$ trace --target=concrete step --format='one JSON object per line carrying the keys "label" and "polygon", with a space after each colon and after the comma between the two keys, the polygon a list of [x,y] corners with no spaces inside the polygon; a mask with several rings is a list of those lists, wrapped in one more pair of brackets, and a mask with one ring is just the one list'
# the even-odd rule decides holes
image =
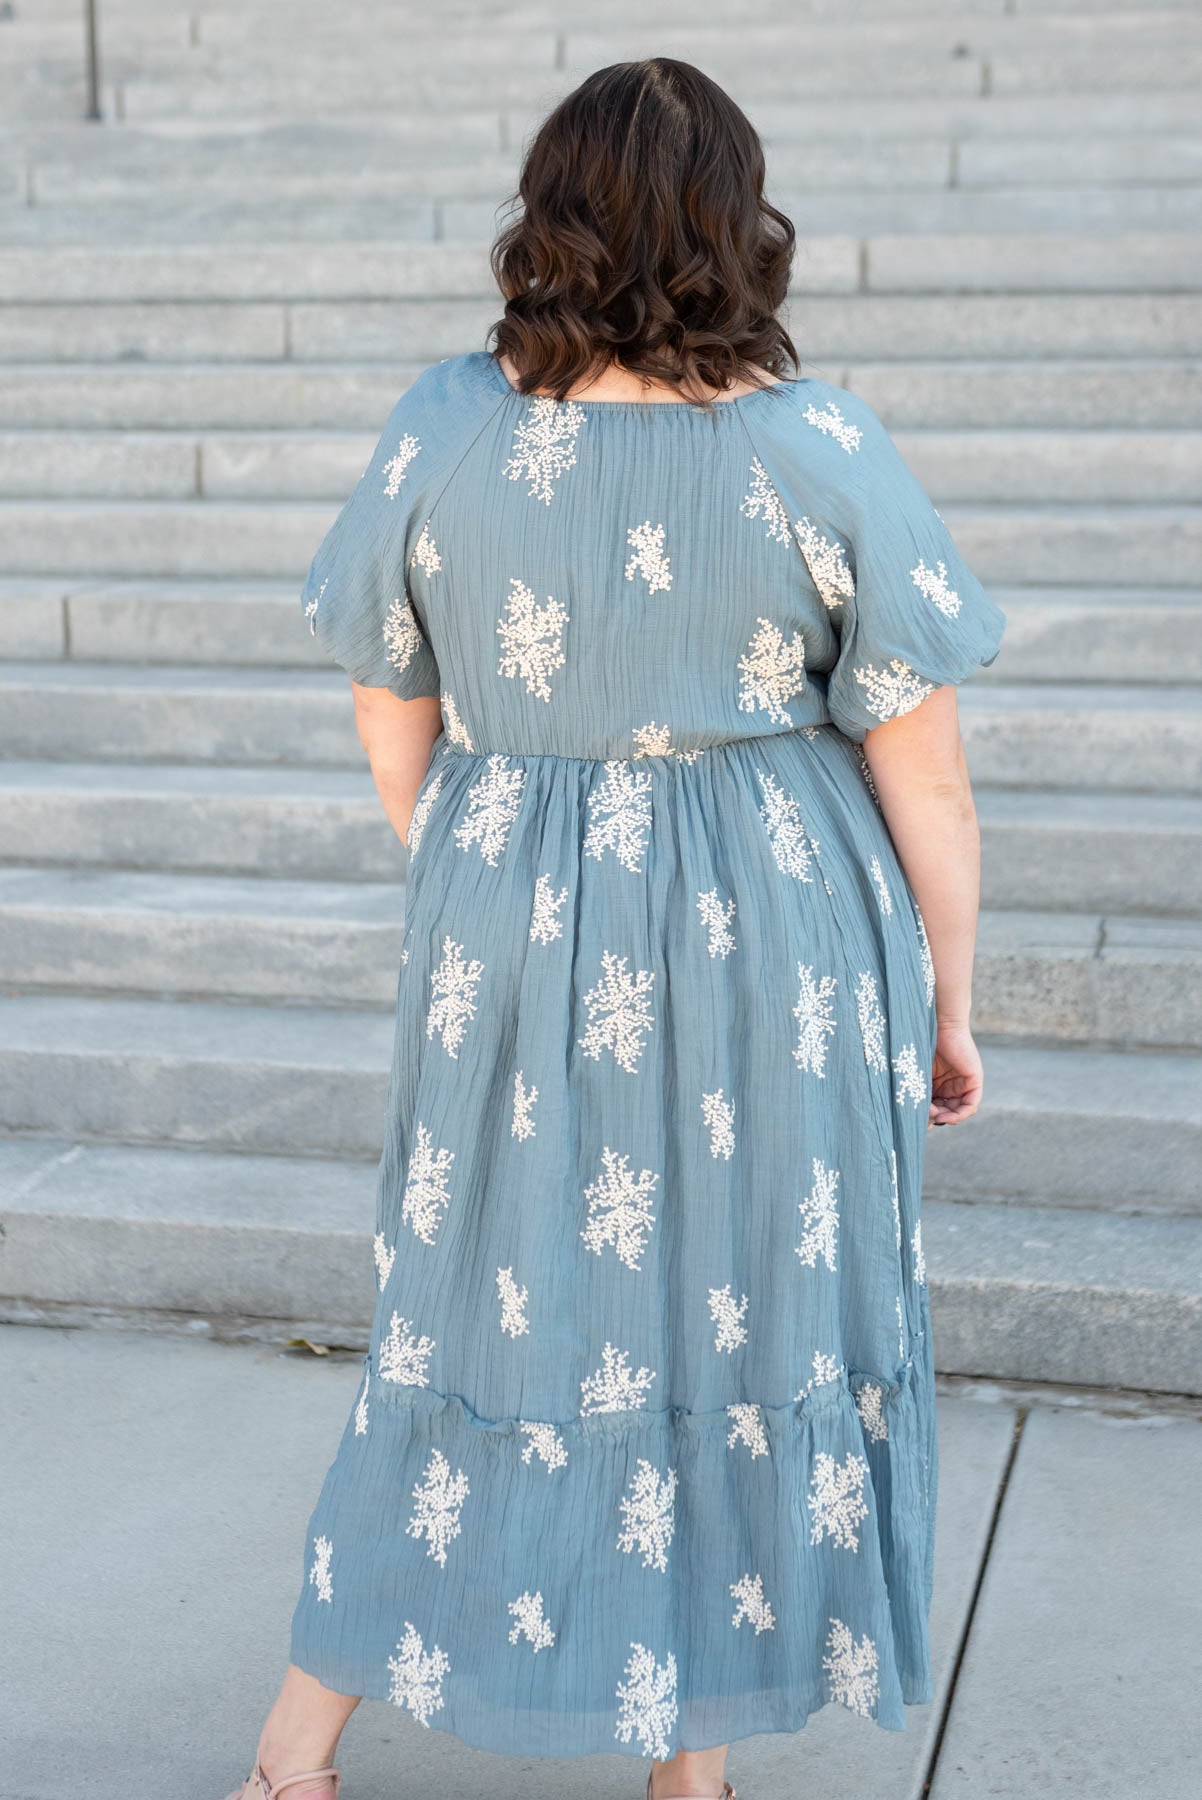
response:
{"label": "concrete step", "polygon": [[1202,910],[1202,798],[1162,794],[1021,789],[977,784],[976,801],[983,844],[983,902],[987,907],[1007,909],[1036,908],[1085,912],[1101,906],[1112,912],[1198,915]]}
{"label": "concrete step", "polygon": [[[404,875],[404,852],[384,815],[362,757],[358,769],[302,769],[160,764],[0,762],[0,840],[6,857],[33,862],[336,881],[350,874],[360,881],[397,881]],[[1156,845],[1167,854],[1183,835],[1167,827]]]}
{"label": "concrete step", "polygon": [[1092,1209],[1121,1213],[1202,1215],[1202,1193],[1196,1176],[1202,1149],[1202,1060],[1199,1056],[1008,1044],[986,1039],[982,1051],[986,1074],[983,1110],[965,1126],[928,1133],[925,1192],[941,1200]]}
{"label": "concrete step", "polygon": [[12,990],[194,995],[217,999],[278,1000],[388,1009],[394,1002],[403,930],[404,883],[327,882],[26,867],[0,869],[0,980]]}
{"label": "concrete step", "polygon": [[[474,298],[233,302],[223,300],[0,304],[0,362],[100,362],[120,359],[165,362],[277,360],[332,362],[372,359],[425,362],[480,346],[501,308],[497,298]],[[808,371],[830,362],[864,359],[1100,358],[1193,358],[1202,354],[1202,319],[1192,293],[870,294],[796,294],[785,309],[786,321],[804,350]]]}
{"label": "concrete step", "polygon": [[[16,991],[69,991],[283,1001],[389,1008],[394,1002],[403,917],[401,884],[333,883],[48,867],[0,868],[0,980]],[[1202,920],[1023,911],[983,913],[978,940],[973,1016],[980,1032],[1056,1041],[1202,1049]]]}
{"label": "concrete step", "polygon": [[[0,1308],[71,1305],[297,1322],[322,1321],[331,1341],[363,1345],[376,1297],[369,1249],[375,1214],[372,1169],[285,1157],[229,1156],[156,1148],[95,1145],[62,1139],[0,1143],[0,1217],[4,1227]],[[925,1201],[923,1232],[937,1364],[942,1372],[1202,1393],[1202,1221],[1196,1218],[1119,1216],[1085,1210],[946,1202]]]}
{"label": "concrete step", "polygon": [[975,782],[1008,787],[1134,791],[1191,794],[1202,792],[1202,692],[1192,688],[1098,686],[1084,683],[1017,686],[967,683],[960,691],[961,726]]}
{"label": "concrete step", "polygon": [[[30,363],[8,365],[0,376],[0,428],[185,432],[224,431],[377,432],[393,401],[420,371],[416,365],[383,361],[375,363],[214,363],[135,365]],[[801,375],[815,374],[863,394],[893,430],[1005,430],[1088,431],[1108,428],[1140,433],[1202,427],[1202,361],[1076,358],[1060,362],[992,361],[804,364]]]}
{"label": "concrete step", "polygon": [[[377,233],[351,244],[342,232],[331,241],[161,244],[117,237],[102,243],[56,241],[53,214],[29,221],[46,232],[45,241],[0,247],[0,300],[11,303],[197,301],[385,300],[437,296],[493,300],[497,292],[487,263],[491,231],[466,244],[379,240]],[[1194,291],[1202,284],[1202,249],[1194,233],[1144,232],[1098,236],[1069,228],[1057,233],[919,234],[889,230],[859,243],[844,224],[833,233],[799,244],[791,274],[792,294],[870,292],[915,294],[1053,291],[1123,293]]]}
{"label": "concrete step", "polygon": [[0,1129],[188,1145],[256,1152],[372,1158],[379,1154],[394,1024],[390,1011],[223,1004],[212,1001],[102,999],[73,996],[11,996],[0,1011]]}
{"label": "concrete step", "polygon": [[[403,854],[384,818],[367,770],[0,761],[0,842],[11,859],[45,864],[241,874],[311,880],[397,880],[403,872]],[[1202,801],[1192,797],[977,788],[983,844],[983,899],[989,907],[1197,915],[1202,909]]]}
{"label": "concrete step", "polygon": [[[467,114],[469,129],[460,137],[456,118],[431,115],[442,129],[429,144],[410,131],[372,129],[352,124],[276,122],[265,126],[183,135],[131,129],[100,139],[93,133],[33,142],[24,149],[25,199],[34,206],[128,201],[142,194],[191,200],[201,195],[255,200],[301,196],[502,201],[513,184],[513,158],[500,147],[498,120]],[[1197,137],[1151,131],[1110,137],[998,139],[959,143],[943,134],[837,135],[766,147],[769,191],[817,193],[965,188],[981,194],[1078,183],[1084,188],[1161,187],[1202,183],[1202,144]]]}
{"label": "concrete step", "polygon": [[1020,911],[982,913],[979,926],[973,1008],[974,1027],[981,1033],[1055,1042],[1202,1049],[1202,920]]}
{"label": "concrete step", "polygon": [[[318,544],[339,508],[337,501],[199,500],[166,501],[25,499],[0,501],[0,529],[5,575],[47,577],[170,577],[278,579],[299,584]],[[1013,585],[1183,588],[1194,592],[1202,549],[1202,508],[1195,505],[1050,504],[1045,506],[947,501],[936,491],[933,496],[969,565],[987,586]]]}
{"label": "concrete step", "polygon": [[[227,499],[343,499],[360,477],[375,445],[375,434],[321,430],[191,434],[166,431],[54,431],[23,429],[0,431],[0,498]],[[1202,431],[902,430],[895,432],[896,446],[927,489],[952,503],[1167,504],[1202,502]]]}
{"label": "concrete step", "polygon": [[[16,759],[207,762],[253,764],[358,765],[361,757],[346,681],[341,671],[11,663],[0,665],[0,755]],[[1202,792],[1202,691],[1185,687],[1113,687],[1081,683],[1020,686],[969,682],[961,690],[961,722],[974,779],[980,785],[1139,791],[1186,794]]]}
{"label": "concrete step", "polygon": [[[327,660],[311,633],[296,631],[297,587],[266,582],[148,580],[110,583],[31,578],[0,579],[0,656],[8,659],[142,662],[184,664],[327,667]],[[993,587],[992,594],[1007,616],[1007,634],[997,662],[977,677],[981,682],[1026,680],[1134,682],[1202,680],[1202,590]]]}

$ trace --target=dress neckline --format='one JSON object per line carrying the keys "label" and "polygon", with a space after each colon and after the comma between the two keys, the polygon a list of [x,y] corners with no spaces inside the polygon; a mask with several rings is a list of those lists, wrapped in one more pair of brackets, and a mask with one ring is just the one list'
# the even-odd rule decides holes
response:
{"label": "dress neckline", "polygon": [[[708,410],[697,402],[686,400],[660,400],[656,401],[591,399],[582,395],[570,396],[562,401],[555,400],[554,396],[524,393],[511,383],[494,355],[488,351],[481,351],[502,389],[515,399],[527,402],[544,399],[559,405],[575,404],[587,407],[601,407],[628,411],[667,410],[700,413]],[[714,400],[711,404],[714,409],[738,407],[778,388],[799,387],[804,378],[793,380],[780,378],[764,386],[725,400]]]}

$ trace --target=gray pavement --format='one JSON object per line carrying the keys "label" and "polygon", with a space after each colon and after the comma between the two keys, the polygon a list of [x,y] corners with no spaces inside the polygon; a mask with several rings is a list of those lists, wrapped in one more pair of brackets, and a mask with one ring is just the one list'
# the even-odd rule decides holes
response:
{"label": "gray pavement", "polygon": [[[5,1628],[0,1635],[0,1684],[7,1698],[0,1745],[3,1800],[217,1800],[241,1777],[286,1660],[288,1620],[302,1576],[302,1530],[357,1389],[359,1360],[136,1332],[0,1327],[0,1519],[4,1520]],[[941,1397],[938,1550],[932,1630],[938,1694],[931,1706],[909,1709],[905,1733],[884,1733],[836,1706],[823,1709],[799,1735],[751,1738],[733,1747],[729,1770],[743,1800],[953,1800],[1068,1793],[1094,1800],[1182,1800],[1197,1792],[1190,1742],[1202,1672],[1202,1417],[1058,1392],[1036,1397],[995,1387]],[[566,1763],[487,1756],[372,1701],[350,1721],[340,1756],[349,1800],[438,1795],[438,1800],[637,1799],[644,1765],[625,1756]]]}

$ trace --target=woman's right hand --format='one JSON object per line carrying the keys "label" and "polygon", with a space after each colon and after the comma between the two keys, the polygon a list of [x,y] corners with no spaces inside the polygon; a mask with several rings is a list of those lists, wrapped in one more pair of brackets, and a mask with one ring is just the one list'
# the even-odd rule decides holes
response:
{"label": "woman's right hand", "polygon": [[938,1026],[932,1077],[932,1094],[929,1113],[929,1125],[957,1124],[973,1115],[980,1106],[983,1088],[983,1065],[970,1030],[967,1026],[947,1024]]}

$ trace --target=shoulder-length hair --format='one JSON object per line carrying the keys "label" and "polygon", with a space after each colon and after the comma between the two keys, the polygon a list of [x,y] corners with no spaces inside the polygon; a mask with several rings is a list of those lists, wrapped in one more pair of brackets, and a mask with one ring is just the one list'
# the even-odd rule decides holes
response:
{"label": "shoulder-length hair", "polygon": [[704,391],[757,380],[755,366],[780,377],[799,364],[793,343],[776,315],[786,296],[795,240],[792,222],[765,199],[763,145],[744,113],[716,83],[689,63],[660,57],[611,65],[591,74],[549,114],[528,147],[511,207],[516,212],[492,246],[491,263],[506,309],[487,335],[518,373],[520,390],[548,389],[558,398],[608,364],[676,386],[684,396],[704,405]]}

